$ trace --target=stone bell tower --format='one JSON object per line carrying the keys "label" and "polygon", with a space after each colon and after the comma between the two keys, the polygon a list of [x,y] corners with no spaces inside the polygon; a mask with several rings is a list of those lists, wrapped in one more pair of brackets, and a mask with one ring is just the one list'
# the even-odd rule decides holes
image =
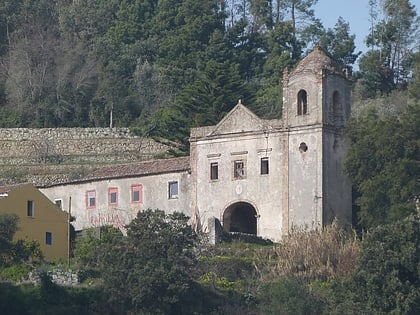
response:
{"label": "stone bell tower", "polygon": [[306,225],[310,227],[315,227],[330,223],[335,217],[343,224],[351,223],[351,184],[348,178],[343,174],[343,163],[347,149],[347,142],[343,134],[343,127],[350,115],[351,93],[351,83],[347,69],[338,67],[332,60],[320,47],[316,46],[297,66],[293,71],[284,75],[283,86],[283,121],[287,131],[286,142],[288,147],[287,176],[288,181],[285,203],[283,207],[283,222],[287,222],[286,227],[283,223],[283,231],[289,230],[293,225]]}

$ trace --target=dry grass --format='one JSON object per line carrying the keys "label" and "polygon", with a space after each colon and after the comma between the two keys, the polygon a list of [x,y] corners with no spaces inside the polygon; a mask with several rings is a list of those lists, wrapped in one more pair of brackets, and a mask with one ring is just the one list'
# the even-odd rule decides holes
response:
{"label": "dry grass", "polygon": [[262,280],[274,280],[286,276],[290,276],[297,277],[305,281],[310,281],[316,279],[324,281],[340,276],[347,276],[351,274],[355,267],[355,262],[358,254],[359,242],[355,232],[348,232],[339,227],[336,221],[331,224],[321,229],[310,229],[306,228],[294,229],[287,238],[270,250],[266,251],[260,251],[255,262],[255,267],[259,273]]}

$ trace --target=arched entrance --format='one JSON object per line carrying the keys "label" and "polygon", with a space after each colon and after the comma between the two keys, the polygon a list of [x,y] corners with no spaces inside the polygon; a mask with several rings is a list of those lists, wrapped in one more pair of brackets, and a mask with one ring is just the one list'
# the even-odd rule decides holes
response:
{"label": "arched entrance", "polygon": [[223,218],[223,227],[225,231],[230,232],[238,232],[257,235],[257,213],[255,208],[251,204],[244,202],[238,202],[231,205],[224,211]]}

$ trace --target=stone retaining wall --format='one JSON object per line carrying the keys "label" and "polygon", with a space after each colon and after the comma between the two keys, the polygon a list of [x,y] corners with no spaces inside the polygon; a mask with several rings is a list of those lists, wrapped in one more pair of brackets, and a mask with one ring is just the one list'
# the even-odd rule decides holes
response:
{"label": "stone retaining wall", "polygon": [[[74,286],[79,284],[79,279],[78,275],[71,270],[66,271],[59,269],[53,269],[55,270],[47,271],[47,274],[50,278],[52,282],[58,285],[67,286]],[[29,276],[29,282],[32,283],[39,284],[41,280],[41,274],[42,272],[38,270],[35,271],[30,273]]]}
{"label": "stone retaining wall", "polygon": [[[75,173],[80,173],[80,169],[84,164],[86,170],[102,165],[114,163],[126,163],[151,159],[157,156],[164,156],[169,147],[151,139],[132,135],[129,128],[44,128],[40,129],[20,128],[0,128],[0,185],[12,182],[28,181],[37,184],[42,181],[47,183],[66,180],[69,175],[74,177]],[[65,165],[57,172],[56,165],[60,166]],[[61,176],[63,169],[68,176]],[[35,176],[35,183],[29,175]],[[52,178],[48,179],[48,173]],[[17,178],[13,179],[14,174]]]}

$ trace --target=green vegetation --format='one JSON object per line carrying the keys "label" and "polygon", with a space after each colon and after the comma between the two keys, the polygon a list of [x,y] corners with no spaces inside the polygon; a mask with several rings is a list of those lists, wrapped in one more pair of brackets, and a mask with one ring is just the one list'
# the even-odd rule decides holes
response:
{"label": "green vegetation", "polygon": [[28,269],[24,266],[16,266],[16,264],[26,263],[39,262],[44,258],[38,242],[31,240],[20,240],[14,241],[13,238],[18,229],[18,216],[14,214],[0,213],[0,265],[3,269],[0,273],[8,279],[9,277],[14,280],[20,280],[22,274]]}
{"label": "green vegetation", "polygon": [[149,0],[122,1],[118,0],[46,1],[3,0],[0,6],[0,127],[63,127],[126,126],[135,128],[142,135],[178,141],[182,145],[179,154],[188,151],[186,144],[190,127],[218,122],[240,99],[261,117],[276,118],[281,115],[282,101],[281,79],[285,68],[291,68],[317,43],[331,54],[338,63],[352,67],[360,55],[359,70],[355,75],[357,100],[363,100],[390,94],[393,90],[407,92],[407,85],[412,85],[411,92],[415,94],[415,86],[410,82],[418,76],[418,42],[417,29],[419,23],[415,9],[409,0],[368,1],[372,24],[366,39],[369,51],[362,55],[355,51],[355,37],[351,32],[351,26],[340,17],[333,28],[325,28],[314,14],[313,7],[317,0],[201,0],[167,0],[158,2]]}
{"label": "green vegetation", "polygon": [[[4,282],[0,286],[0,306],[4,314],[47,314],[58,314],[231,314],[235,315],[270,314],[414,314],[419,313],[420,219],[416,214],[392,223],[372,228],[360,238],[353,232],[343,230],[335,223],[323,229],[312,231],[304,229],[294,230],[289,237],[277,244],[248,236],[244,240],[236,239],[211,246],[201,242],[200,237],[193,232],[187,222],[188,218],[179,213],[166,214],[162,211],[150,209],[139,213],[137,217],[127,228],[127,236],[112,228],[103,228],[100,235],[88,234],[77,242],[73,268],[79,268],[83,282],[77,287],[58,287],[44,272],[38,285],[28,284],[14,285]],[[9,268],[2,268],[4,275]]]}
{"label": "green vegetation", "polygon": [[420,188],[419,176],[420,172],[420,105],[409,106],[398,116],[387,116],[381,119],[375,110],[368,108],[366,112],[358,118],[354,118],[349,121],[346,127],[348,135],[352,144],[345,163],[346,170],[352,181],[355,188],[357,223],[363,228],[371,228],[381,224],[393,222],[417,211]]}
{"label": "green vegetation", "polygon": [[[346,163],[346,171],[354,183],[356,233],[342,230],[336,224],[316,231],[297,230],[277,244],[256,238],[227,236],[222,244],[207,246],[188,226],[186,217],[178,213],[166,215],[161,210],[141,212],[127,228],[127,236],[112,228],[102,228],[100,235],[90,232],[76,243],[73,262],[83,282],[75,288],[57,286],[44,274],[39,285],[0,283],[0,309],[3,314],[384,314],[420,314],[420,220],[418,216],[420,140],[420,55],[416,34],[419,21],[414,8],[408,0],[369,0],[372,28],[366,42],[371,50],[360,56],[359,71],[355,73],[355,114],[346,127],[351,144]],[[167,139],[182,144],[180,154],[187,152],[186,141],[190,127],[217,122],[240,99],[262,117],[273,118],[281,114],[281,79],[284,68],[291,68],[316,41],[338,62],[352,67],[359,53],[354,51],[354,39],[345,20],[339,19],[334,29],[325,29],[310,9],[317,0],[253,1],[134,0],[40,1],[5,0],[0,3],[0,127],[127,126],[135,127],[143,135]],[[2,281],[17,282],[26,279],[28,271],[41,266],[42,256],[36,243],[12,240],[17,228],[17,218],[10,215],[0,215],[0,276]]]}

